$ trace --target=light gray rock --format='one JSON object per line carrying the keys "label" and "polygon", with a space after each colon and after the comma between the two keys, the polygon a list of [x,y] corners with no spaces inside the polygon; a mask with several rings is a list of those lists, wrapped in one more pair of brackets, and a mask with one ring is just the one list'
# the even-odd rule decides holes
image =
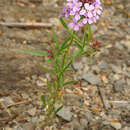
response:
{"label": "light gray rock", "polygon": [[109,66],[108,65],[105,61],[101,61],[98,65],[100,69],[105,69]]}
{"label": "light gray rock", "polygon": [[116,42],[115,45],[116,48],[120,50],[123,50],[125,48],[118,42]]}
{"label": "light gray rock", "polygon": [[26,130],[35,130],[35,126],[36,127],[33,123],[27,123],[23,125],[23,129]]}
{"label": "light gray rock", "polygon": [[81,67],[81,63],[79,62],[73,62],[73,64],[72,65],[75,70],[79,70]]}
{"label": "light gray rock", "polygon": [[83,79],[90,83],[91,84],[96,85],[94,84],[99,84],[101,82],[100,78],[96,75],[95,75],[91,72],[87,72],[89,73],[85,73],[82,75],[82,79]]}
{"label": "light gray rock", "polygon": [[127,85],[130,86],[130,79],[127,79]]}
{"label": "light gray rock", "polygon": [[21,94],[24,99],[28,99],[29,97],[29,95],[25,93],[23,93]]}
{"label": "light gray rock", "polygon": [[94,117],[92,113],[91,112],[87,112],[86,114],[85,112],[85,116],[90,123],[92,121]]}
{"label": "light gray rock", "polygon": [[[71,121],[72,117],[72,113],[68,107],[63,107],[57,114],[58,116],[67,121]],[[58,108],[59,104],[58,106],[55,107]]]}
{"label": "light gray rock", "polygon": [[124,81],[123,80],[119,80],[117,81],[116,82],[114,88],[115,91],[117,92],[121,92],[124,88]]}
{"label": "light gray rock", "polygon": [[10,105],[14,104],[14,101],[10,98],[12,97],[7,96],[9,97],[5,97],[1,99],[2,103],[3,106],[6,107],[10,106]]}
{"label": "light gray rock", "polygon": [[34,116],[36,113],[37,109],[35,108],[31,108],[33,109],[29,109],[28,112],[31,116]]}
{"label": "light gray rock", "polygon": [[88,123],[87,119],[82,119],[84,118],[80,119],[80,123],[83,128],[87,128],[88,124]]}
{"label": "light gray rock", "polygon": [[121,130],[130,130],[130,127],[125,127]]}
{"label": "light gray rock", "polygon": [[122,125],[121,127],[121,123],[117,122],[113,122],[112,121],[111,126],[117,130],[121,129]]}
{"label": "light gray rock", "polygon": [[113,72],[118,73],[122,73],[121,67],[113,64],[110,64],[110,66]]}

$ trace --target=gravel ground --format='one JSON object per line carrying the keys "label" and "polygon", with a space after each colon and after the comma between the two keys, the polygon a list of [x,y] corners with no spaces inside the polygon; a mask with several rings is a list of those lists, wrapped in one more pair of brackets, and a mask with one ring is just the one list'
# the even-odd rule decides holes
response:
{"label": "gravel ground", "polygon": [[[66,87],[64,94],[64,107],[61,112],[58,113],[55,123],[52,127],[43,129],[48,130],[123,130],[130,130],[130,31],[129,14],[130,4],[129,0],[122,1],[124,0],[112,1],[117,3],[113,5],[107,0],[103,3],[104,10],[100,20],[96,25],[92,25],[92,30],[96,39],[106,45],[106,48],[97,53],[98,54],[89,61],[85,56],[77,60],[72,64],[75,74],[71,76],[79,81],[76,85]],[[37,63],[38,60],[44,63],[44,59],[26,54],[22,53],[21,49],[28,49],[43,50],[47,47],[43,43],[47,41],[47,34],[51,32],[51,28],[21,28],[0,26],[0,130],[42,130],[39,126],[38,122],[43,122],[44,116],[42,105],[40,99],[41,95],[46,94],[46,82],[49,75],[41,70]],[[33,20],[40,22],[54,23],[57,33],[62,41],[65,34],[63,28],[59,29],[59,23],[57,15],[62,5],[62,3],[56,1],[38,0],[26,0],[10,1],[0,0],[0,21],[5,22],[27,22]]]}

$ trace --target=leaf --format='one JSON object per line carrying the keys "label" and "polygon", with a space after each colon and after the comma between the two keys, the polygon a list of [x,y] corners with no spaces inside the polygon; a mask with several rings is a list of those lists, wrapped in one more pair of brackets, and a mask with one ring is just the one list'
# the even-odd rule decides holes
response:
{"label": "leaf", "polygon": [[91,29],[91,25],[89,23],[88,26],[88,41],[89,43],[92,37]]}
{"label": "leaf", "polygon": [[63,105],[62,105],[56,109],[55,114],[56,115],[63,107]]}
{"label": "leaf", "polygon": [[54,75],[56,75],[56,73],[42,65],[40,62],[39,64],[44,71],[45,69],[45,71],[50,73]]}
{"label": "leaf", "polygon": [[60,19],[61,24],[65,27],[64,28],[68,30],[68,26],[67,25],[64,21],[62,17]]}
{"label": "leaf", "polygon": [[63,85],[65,86],[70,84],[74,84],[78,81],[67,81],[69,82],[65,82]]}
{"label": "leaf", "polygon": [[70,60],[68,64],[67,64],[63,70],[64,73],[68,67],[69,69],[69,67],[72,63],[72,60]]}
{"label": "leaf", "polygon": [[59,79],[59,83],[61,87],[64,83],[64,74],[61,72]]}
{"label": "leaf", "polygon": [[52,32],[54,40],[56,43],[55,49],[59,47],[59,43],[55,32],[54,30],[53,33]]}
{"label": "leaf", "polygon": [[71,39],[71,37],[67,37],[69,38],[65,39],[61,46],[60,52],[64,47]]}
{"label": "leaf", "polygon": [[78,48],[82,50],[83,48],[81,44],[77,42],[76,43]]}
{"label": "leaf", "polygon": [[44,96],[41,96],[41,100],[44,106],[45,108],[46,106],[46,101]]}
{"label": "leaf", "polygon": [[30,53],[34,55],[41,56],[48,56],[48,53],[40,51],[27,50],[24,50],[25,53]]}
{"label": "leaf", "polygon": [[83,41],[82,39],[83,43],[83,48],[85,46],[86,38],[86,36],[87,38],[86,33],[84,29]]}

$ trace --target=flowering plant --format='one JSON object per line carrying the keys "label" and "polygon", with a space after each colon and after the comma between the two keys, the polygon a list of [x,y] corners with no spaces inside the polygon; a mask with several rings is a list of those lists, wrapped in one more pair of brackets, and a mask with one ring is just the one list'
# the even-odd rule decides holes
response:
{"label": "flowering plant", "polygon": [[[25,52],[28,52],[37,55],[42,56],[46,56],[48,57],[47,62],[48,63],[52,64],[53,68],[54,69],[48,69],[50,68],[43,66],[40,62],[40,65],[43,69],[44,70],[51,74],[52,76],[51,80],[48,80],[48,94],[41,97],[42,103],[43,103],[46,116],[46,120],[45,120],[47,124],[48,125],[52,124],[57,113],[59,111],[62,109],[63,105],[60,105],[57,109],[56,104],[62,103],[62,94],[64,86],[72,84],[73,84],[77,81],[66,81],[65,75],[69,70],[70,72],[70,67],[72,63],[76,58],[76,57],[85,55],[89,57],[94,55],[96,51],[99,51],[102,46],[101,42],[96,41],[95,43],[92,43],[92,39],[91,24],[96,22],[99,18],[99,16],[101,13],[102,9],[100,0],[67,0],[64,9],[63,7],[63,11],[60,15],[60,21],[63,26],[68,34],[69,34],[69,37],[65,39],[62,43],[59,43],[59,41],[54,30],[52,33],[53,37],[52,41],[46,44],[51,48],[45,52],[37,51],[25,50]],[[76,32],[81,28],[79,27],[83,27],[84,31],[82,39],[79,38]],[[70,17],[72,21],[67,25],[64,20],[63,17],[67,17],[66,18]],[[74,44],[78,49],[72,53],[69,51]],[[87,50],[86,46],[88,46]]]}

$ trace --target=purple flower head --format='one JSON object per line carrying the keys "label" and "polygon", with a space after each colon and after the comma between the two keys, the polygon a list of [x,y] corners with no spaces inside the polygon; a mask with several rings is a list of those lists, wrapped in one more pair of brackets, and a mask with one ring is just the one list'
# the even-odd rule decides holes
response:
{"label": "purple flower head", "polygon": [[88,24],[97,23],[95,22],[99,19],[99,15],[100,16],[102,12],[102,8],[100,0],[66,0],[66,7],[63,8],[63,11],[61,15],[60,13],[60,16],[69,17],[71,17],[73,21],[69,24],[70,29],[72,29],[76,31],[78,31],[80,27],[81,27],[85,24],[90,23]]}

